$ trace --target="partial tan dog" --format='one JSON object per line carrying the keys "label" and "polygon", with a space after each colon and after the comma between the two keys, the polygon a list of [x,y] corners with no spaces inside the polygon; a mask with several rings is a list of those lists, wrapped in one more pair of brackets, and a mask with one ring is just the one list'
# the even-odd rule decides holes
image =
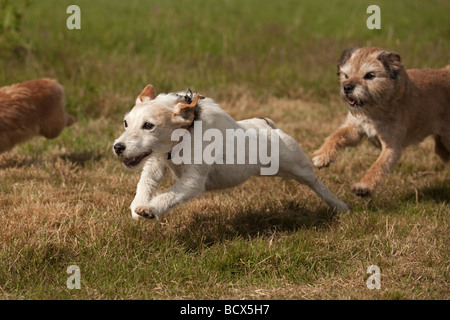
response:
{"label": "partial tan dog", "polygon": [[65,111],[65,106],[64,89],[56,80],[48,79],[40,79],[38,80],[32,80],[17,84],[0,88],[0,153],[8,150],[18,143],[22,142],[34,136],[40,135],[49,139],[56,138],[62,131],[65,127],[74,123],[75,119]]}
{"label": "partial tan dog", "polygon": [[342,99],[348,103],[350,109],[345,123],[335,132],[327,138],[321,148],[314,153],[313,164],[319,168],[325,167],[335,160],[340,148],[357,145],[363,136],[367,136],[371,142],[382,149],[381,155],[367,172],[360,182],[353,186],[352,191],[359,196],[371,195],[377,186],[393,167],[400,157],[404,148],[408,146],[419,142],[429,135],[433,135],[435,140],[435,152],[444,162],[448,162],[450,158],[450,66],[438,70],[430,69],[411,69],[406,71],[402,64],[399,54],[374,47],[367,48],[345,49],[338,63],[338,74],[340,78]]}

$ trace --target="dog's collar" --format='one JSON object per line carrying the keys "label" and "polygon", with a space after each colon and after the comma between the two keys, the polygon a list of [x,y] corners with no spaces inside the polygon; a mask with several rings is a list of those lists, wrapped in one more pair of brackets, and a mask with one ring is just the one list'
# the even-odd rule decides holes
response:
{"label": "dog's collar", "polygon": [[190,88],[187,88],[185,93],[184,95],[176,94],[179,97],[185,100],[188,104],[192,103],[194,96],[194,94]]}

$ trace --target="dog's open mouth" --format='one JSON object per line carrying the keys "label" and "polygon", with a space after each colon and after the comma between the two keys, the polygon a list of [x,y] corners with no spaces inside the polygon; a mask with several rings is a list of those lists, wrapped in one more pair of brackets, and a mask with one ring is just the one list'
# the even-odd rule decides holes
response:
{"label": "dog's open mouth", "polygon": [[124,165],[129,168],[132,168],[140,164],[142,160],[150,155],[151,155],[152,151],[150,151],[139,156],[131,158],[125,158],[123,161]]}
{"label": "dog's open mouth", "polygon": [[355,100],[354,99],[347,96],[346,99],[350,106],[351,107],[357,108],[362,106],[364,102]]}

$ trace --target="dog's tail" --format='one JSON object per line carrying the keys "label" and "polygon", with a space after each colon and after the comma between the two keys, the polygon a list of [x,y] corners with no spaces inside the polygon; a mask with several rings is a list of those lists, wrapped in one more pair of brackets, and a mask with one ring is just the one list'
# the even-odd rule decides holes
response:
{"label": "dog's tail", "polygon": [[66,127],[70,126],[76,122],[76,119],[72,116],[70,114],[66,113],[65,116],[65,125]]}

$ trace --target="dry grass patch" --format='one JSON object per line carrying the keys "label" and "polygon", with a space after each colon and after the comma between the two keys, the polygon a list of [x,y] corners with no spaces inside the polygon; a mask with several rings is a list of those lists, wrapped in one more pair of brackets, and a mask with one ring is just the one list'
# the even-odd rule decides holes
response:
{"label": "dry grass patch", "polygon": [[[102,299],[116,298],[191,299],[386,299],[404,298],[409,299],[448,298],[448,259],[449,167],[442,165],[432,151],[432,140],[427,140],[415,148],[408,149],[399,165],[372,199],[361,200],[351,194],[350,187],[366,170],[379,153],[367,143],[343,152],[337,162],[327,169],[316,171],[320,178],[340,197],[354,206],[352,212],[338,215],[329,212],[326,205],[309,189],[293,181],[279,178],[253,178],[237,188],[208,193],[172,210],[166,218],[156,224],[131,220],[128,207],[134,196],[139,173],[127,170],[112,156],[111,143],[122,128],[105,119],[79,122],[56,140],[35,139],[0,156],[0,245],[0,296],[9,299],[85,298]],[[243,94],[232,101],[222,103],[223,108],[238,119],[269,114],[278,123],[279,127],[295,137],[309,156],[320,145],[324,137],[340,123],[346,108],[339,106],[328,113],[329,107],[300,100],[272,99],[262,101]],[[369,291],[365,285],[367,267],[374,264],[382,269],[382,290]],[[66,289],[66,267],[77,264],[82,269],[82,290]],[[162,185],[166,189],[173,181],[170,177]]]}

